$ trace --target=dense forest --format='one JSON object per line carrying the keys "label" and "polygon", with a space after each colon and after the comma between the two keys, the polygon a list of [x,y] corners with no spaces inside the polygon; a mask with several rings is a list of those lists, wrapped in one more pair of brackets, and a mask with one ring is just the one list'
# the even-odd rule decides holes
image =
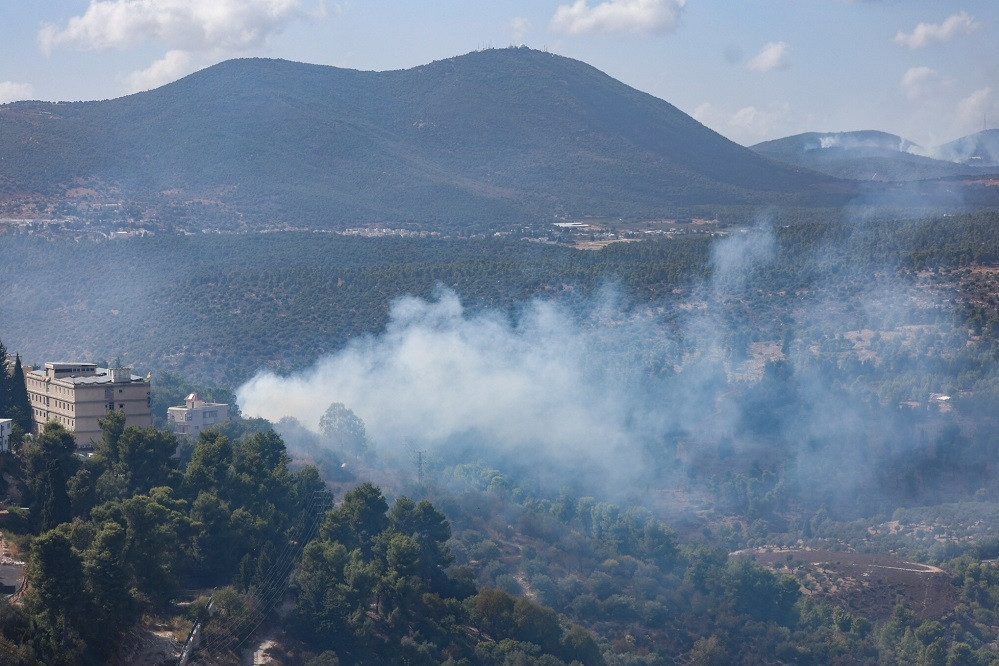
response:
{"label": "dense forest", "polygon": [[[335,351],[358,335],[376,333],[387,323],[390,302],[406,294],[430,298],[440,284],[455,290],[470,308],[496,307],[513,312],[526,300],[537,297],[571,303],[605,285],[617,285],[623,298],[639,309],[650,306],[669,309],[685,303],[714,272],[712,249],[720,238],[704,234],[636,243],[615,243],[596,253],[502,237],[487,240],[366,238],[307,233],[160,236],[103,242],[55,242],[24,236],[7,236],[0,248],[0,278],[8,288],[0,307],[7,345],[28,364],[52,360],[51,355],[104,360],[118,357],[146,371],[170,370],[204,383],[236,386],[262,367],[286,372],[306,366],[322,354]],[[887,219],[858,223],[848,220],[797,222],[776,217],[773,231],[775,257],[764,264],[748,267],[753,287],[738,294],[743,312],[777,308],[789,313],[815,301],[821,289],[844,302],[874,275],[888,274],[910,284],[928,267],[938,272],[934,279],[971,286],[971,267],[996,261],[999,247],[994,214],[981,213],[919,221]],[[983,326],[989,323],[988,302],[968,292],[965,316]],[[69,319],[79,324],[71,330],[61,323]]]}
{"label": "dense forest", "polygon": [[[28,587],[16,601],[0,604],[0,648],[11,663],[129,663],[155,626],[180,643],[196,621],[204,624],[194,663],[233,663],[267,636],[275,663],[477,663],[514,664],[810,663],[991,664],[999,662],[999,547],[997,474],[999,227],[994,213],[924,219],[777,220],[706,234],[611,245],[595,253],[524,240],[369,239],[317,234],[158,236],[101,243],[56,243],[15,235],[1,249],[0,275],[12,292],[1,304],[7,347],[37,362],[55,353],[93,361],[120,355],[139,370],[154,370],[152,405],[156,423],[190,391],[238,406],[232,421],[194,441],[126,425],[109,413],[94,457],[79,458],[71,435],[52,423],[2,460],[10,507],[3,535],[27,560]],[[404,348],[411,330],[421,334],[423,356],[433,360],[433,335],[458,342],[483,382],[526,375],[539,407],[504,413],[507,395],[476,402],[456,362],[443,384],[421,383],[440,412],[449,411],[448,382],[458,388],[457,399],[499,416],[443,431],[402,389],[383,404],[355,386],[396,379],[388,350]],[[260,368],[274,369],[273,382],[310,382],[323,373],[322,353],[336,371],[356,374],[339,394],[316,383],[321,410],[259,416],[244,381]],[[569,429],[544,375],[554,366],[576,370],[571,379],[594,390],[564,391],[585,409],[564,412],[597,432]],[[524,353],[527,364],[498,364],[489,348]],[[131,280],[105,280],[113,266],[131,268]],[[53,324],[75,314],[82,323],[71,334]]]}
{"label": "dense forest", "polygon": [[[708,531],[680,534],[643,507],[614,504],[565,490],[549,500],[510,474],[478,464],[442,465],[423,483],[407,483],[391,502],[376,485],[353,482],[337,502],[315,467],[293,463],[281,439],[261,423],[239,419],[190,443],[163,431],[128,426],[113,412],[102,422],[103,438],[92,459],[76,458],[72,436],[54,423],[22,448],[20,469],[4,466],[21,477],[26,508],[8,516],[6,534],[28,544],[28,588],[18,602],[0,601],[0,648],[10,664],[128,663],[140,652],[134,628],[155,618],[180,636],[197,620],[204,626],[191,663],[237,663],[240,651],[264,633],[279,639],[268,655],[277,663],[659,664],[678,659],[692,663],[994,663],[997,654],[990,647],[999,599],[999,574],[981,559],[999,554],[999,540],[953,549],[940,561],[950,572],[942,584],[953,590],[954,605],[942,612],[903,602],[905,594],[888,595],[889,608],[869,613],[809,592],[792,574],[805,564],[788,554],[786,572],[757,564],[750,555],[736,556]],[[805,542],[818,545],[844,524],[815,516]]]}
{"label": "dense forest", "polygon": [[857,187],[768,160],[714,132],[666,102],[636,90],[579,61],[528,48],[489,49],[400,71],[366,72],[269,59],[228,60],[157,89],[111,100],[68,103],[22,102],[0,106],[0,211],[32,210],[32,217],[98,217],[102,206],[127,207],[132,218],[175,229],[342,228],[366,223],[415,224],[440,230],[516,228],[518,220],[545,223],[567,216],[658,217],[669,211],[736,205],[842,205]]}

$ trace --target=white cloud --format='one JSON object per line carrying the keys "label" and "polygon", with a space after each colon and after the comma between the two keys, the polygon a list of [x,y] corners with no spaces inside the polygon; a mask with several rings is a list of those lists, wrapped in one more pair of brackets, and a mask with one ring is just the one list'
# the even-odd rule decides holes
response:
{"label": "white cloud", "polygon": [[180,50],[171,50],[162,58],[154,63],[148,68],[134,72],[127,77],[127,84],[130,92],[137,92],[147,90],[161,86],[192,72],[192,59],[190,53]]}
{"label": "white cloud", "polygon": [[137,0],[91,0],[85,13],[71,18],[63,28],[49,23],[41,29],[38,36],[41,47],[47,53],[56,47],[67,46],[87,50],[125,48],[149,41],[161,42],[176,50],[203,51],[217,49],[229,51],[251,48],[263,44],[271,34],[281,31],[288,22],[306,15],[298,0]]}
{"label": "white cloud", "polygon": [[754,106],[748,106],[740,109],[731,116],[728,123],[731,127],[741,130],[743,134],[755,135],[761,137],[768,135],[778,126],[778,121],[782,115],[780,111],[770,110],[761,110]]}
{"label": "white cloud", "polygon": [[789,45],[785,42],[770,42],[763,47],[760,52],[746,63],[748,68],[759,72],[767,72],[779,69],[784,69],[787,65],[787,57],[789,50]]}
{"label": "white cloud", "polygon": [[748,145],[780,135],[784,135],[790,133],[787,128],[791,126],[791,106],[785,102],[773,102],[765,108],[750,105],[731,112],[706,102],[697,107],[691,115],[698,121],[742,145]]}
{"label": "white cloud", "polygon": [[33,86],[29,84],[10,81],[0,81],[0,104],[3,104],[15,101],[30,99],[34,94]]}
{"label": "white cloud", "polygon": [[899,85],[902,92],[909,100],[915,101],[932,97],[940,90],[944,83],[943,79],[937,71],[929,67],[919,66],[908,69],[901,79]]}
{"label": "white cloud", "polygon": [[662,34],[674,29],[687,0],[608,0],[592,7],[587,0],[576,0],[570,5],[562,5],[558,7],[550,25],[553,31],[571,34],[624,32]]}
{"label": "white cloud", "polygon": [[516,17],[510,21],[510,27],[512,30],[512,40],[516,43],[521,43],[530,26],[529,22],[526,18],[520,17]]}
{"label": "white cloud", "polygon": [[982,25],[964,10],[947,17],[941,24],[925,23],[919,23],[911,33],[898,32],[893,39],[895,43],[913,50],[923,48],[934,42],[941,41],[947,41],[961,34],[969,34],[977,30]]}
{"label": "white cloud", "polygon": [[987,114],[994,111],[994,103],[991,87],[986,87],[975,91],[960,101],[957,107],[957,118],[958,126],[964,131],[971,132],[981,130],[983,120]]}

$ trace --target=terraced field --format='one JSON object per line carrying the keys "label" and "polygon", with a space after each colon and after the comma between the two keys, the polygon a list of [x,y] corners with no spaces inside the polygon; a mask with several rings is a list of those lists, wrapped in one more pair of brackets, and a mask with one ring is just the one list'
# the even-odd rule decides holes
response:
{"label": "terraced field", "polygon": [[954,586],[951,574],[935,566],[910,561],[883,554],[814,550],[777,550],[767,551],[753,550],[740,553],[753,557],[756,561],[781,573],[793,575],[801,583],[803,592],[871,618],[882,619],[888,617],[896,603],[902,603],[923,619],[940,619],[951,613],[959,600],[959,590]]}

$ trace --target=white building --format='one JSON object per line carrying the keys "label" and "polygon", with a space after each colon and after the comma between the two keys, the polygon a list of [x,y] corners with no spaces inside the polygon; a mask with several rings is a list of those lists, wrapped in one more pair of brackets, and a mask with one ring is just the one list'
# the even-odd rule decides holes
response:
{"label": "white building", "polygon": [[64,362],[46,362],[43,369],[25,372],[25,380],[33,414],[33,432],[40,432],[47,422],[56,421],[75,434],[78,447],[89,448],[102,437],[98,421],[109,411],[122,411],[125,415],[127,424],[142,427],[152,426],[150,384],[149,379],[132,375],[130,368],[102,368],[92,363]]}
{"label": "white building", "polygon": [[0,419],[0,452],[10,452],[11,448],[10,439],[12,432],[13,419]]}
{"label": "white building", "polygon": [[228,404],[222,403],[207,403],[196,393],[192,393],[185,398],[185,406],[168,407],[167,414],[168,425],[174,433],[180,435],[197,437],[202,431],[228,419]]}

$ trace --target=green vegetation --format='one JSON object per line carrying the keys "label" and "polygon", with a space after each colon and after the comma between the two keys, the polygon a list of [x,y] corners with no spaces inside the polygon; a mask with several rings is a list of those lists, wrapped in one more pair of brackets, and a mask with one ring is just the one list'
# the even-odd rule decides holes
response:
{"label": "green vegetation", "polygon": [[[28,362],[43,363],[57,350],[60,356],[93,360],[121,357],[128,363],[157,374],[165,370],[207,386],[237,386],[259,369],[285,371],[300,368],[360,335],[384,330],[390,302],[403,294],[431,297],[438,285],[454,288],[470,308],[495,307],[512,311],[533,296],[571,302],[610,282],[640,309],[648,305],[667,309],[667,318],[682,314],[668,311],[712,275],[711,252],[716,238],[698,235],[638,243],[617,243],[597,252],[581,252],[562,247],[506,239],[454,240],[349,237],[304,233],[254,235],[155,236],[104,243],[54,243],[22,236],[8,237],[0,247],[0,280],[10,287],[0,309],[6,327],[4,340]],[[752,269],[747,293],[719,305],[732,325],[746,323],[739,345],[765,339],[784,339],[789,314],[832,297],[861,312],[871,271],[917,286],[915,271],[932,270],[931,291],[947,290],[958,280],[972,289],[957,293],[961,322],[968,321],[976,334],[996,316],[996,307],[973,289],[991,274],[971,273],[972,266],[999,262],[999,237],[994,213],[980,213],[923,220],[881,220],[858,225],[848,221],[807,222],[778,218],[776,260]],[[953,318],[953,307],[938,302],[921,323]],[[109,266],[128,266],[129,280],[108,280]],[[70,330],[62,324],[69,317],[81,325]],[[832,338],[841,331],[815,331]]]}
{"label": "green vegetation", "polygon": [[7,348],[0,340],[0,418],[9,418],[13,420],[21,433],[30,429],[32,413],[30,402],[26,388],[23,370],[20,355],[16,355],[12,369],[7,367]]}
{"label": "green vegetation", "polygon": [[[742,265],[735,281],[719,255],[728,246],[752,252],[755,231],[729,230],[729,246],[705,235],[613,246],[591,253],[516,240],[365,239],[318,234],[163,236],[103,243],[56,244],[21,236],[0,247],[0,277],[12,287],[1,308],[18,351],[90,358],[122,354],[136,367],[153,369],[157,411],[194,390],[230,403],[232,390],[202,388],[241,381],[257,368],[298,369],[360,334],[382,331],[391,299],[405,292],[429,298],[439,284],[455,288],[471,309],[494,308],[514,314],[532,295],[552,298],[571,308],[613,282],[625,304],[607,316],[615,326],[652,321],[655,336],[615,338],[610,360],[634,360],[662,395],[680,394],[694,375],[696,419],[665,425],[642,441],[645,466],[624,487],[593,483],[602,470],[539,471],[539,460],[497,453],[478,432],[420,459],[420,483],[337,396],[330,396],[322,433],[311,433],[289,418],[274,426],[319,466],[297,463],[267,423],[238,419],[185,445],[161,430],[127,427],[111,413],[93,458],[77,458],[68,432],[51,423],[4,470],[20,480],[26,516],[9,528],[30,534],[29,589],[21,605],[0,604],[0,651],[14,663],[104,663],[145,616],[191,625],[216,589],[201,654],[224,662],[268,627],[278,636],[282,663],[353,663],[376,654],[385,663],[657,664],[662,663],[995,663],[999,604],[996,456],[999,374],[997,370],[999,227],[995,213],[978,213],[921,220],[783,220],[772,230],[772,259]],[[105,268],[116,261],[135,267],[132,280],[107,283]],[[943,570],[905,569],[904,557],[936,563]],[[72,332],[56,325],[69,315],[84,320]],[[326,480],[346,492],[335,507]],[[710,349],[692,322],[711,330]],[[817,549],[831,554],[821,561],[806,558]],[[66,274],[32,268],[59,264]]]}
{"label": "green vegetation", "polygon": [[92,457],[81,463],[73,453],[73,437],[54,422],[26,449],[23,484],[29,500],[33,538],[27,572],[29,587],[21,606],[0,601],[0,648],[9,664],[105,664],[143,614],[169,614],[182,589],[218,587],[200,651],[205,657],[229,659],[284,599],[294,600],[294,610],[282,621],[299,664],[308,659],[367,661],[376,653],[380,664],[416,659],[423,663],[438,663],[448,658],[500,664],[509,654],[522,654],[529,663],[560,664],[580,658],[594,664],[603,662],[593,637],[579,626],[563,626],[554,611],[492,589],[478,592],[466,577],[451,577],[450,527],[446,517],[429,502],[399,497],[390,508],[380,490],[365,482],[348,493],[336,508],[329,508],[332,497],[313,466],[291,471],[283,443],[271,430],[231,439],[217,431],[204,432],[186,465],[178,465],[176,440],[168,432],[126,426],[120,412],[110,412],[102,422],[103,438]]}
{"label": "green vegetation", "polygon": [[523,48],[476,52],[403,71],[363,72],[274,60],[236,60],[222,63],[156,90],[107,101],[67,103],[21,102],[0,107],[0,165],[0,197],[12,206],[37,205],[40,213],[147,223],[170,229],[273,227],[341,228],[372,222],[466,230],[518,226],[515,221],[546,222],[565,216],[661,218],[704,206],[788,204],[839,205],[848,200],[850,188],[768,161],[712,132],[667,103],[633,89],[578,61]]}

